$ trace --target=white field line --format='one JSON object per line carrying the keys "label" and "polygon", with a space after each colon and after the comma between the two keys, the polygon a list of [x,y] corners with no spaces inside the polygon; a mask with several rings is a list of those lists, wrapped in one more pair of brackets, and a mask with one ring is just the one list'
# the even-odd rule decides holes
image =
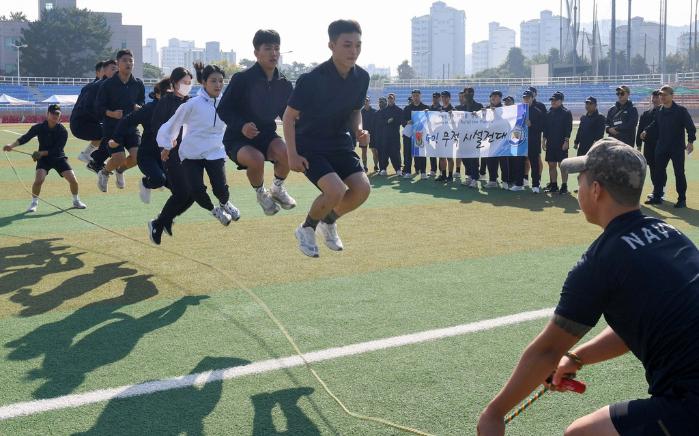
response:
{"label": "white field line", "polygon": [[13,134],[18,136],[22,136],[21,135],[20,133],[8,130],[1,130],[4,132]]}
{"label": "white field line", "polygon": [[[293,356],[256,362],[247,365],[130,385],[47,399],[16,403],[0,407],[0,421],[49,411],[82,406],[122,398],[126,398],[193,386],[198,386],[216,381],[227,380],[289,368],[302,366],[304,361],[298,356]],[[553,312],[552,308],[521,313],[449,327],[371,341],[306,353],[304,356],[309,363],[318,362],[380,350],[388,349],[472,333],[549,317]]]}

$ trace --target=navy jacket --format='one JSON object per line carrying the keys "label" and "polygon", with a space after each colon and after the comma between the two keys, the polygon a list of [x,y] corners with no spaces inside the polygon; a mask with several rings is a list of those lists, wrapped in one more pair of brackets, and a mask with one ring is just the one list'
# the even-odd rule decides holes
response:
{"label": "navy jacket", "polygon": [[641,135],[648,127],[655,118],[657,113],[658,108],[653,108],[646,111],[640,116],[639,123],[637,131],[636,140],[636,145],[638,149],[641,149],[644,143],[649,146],[654,147],[657,143],[657,131],[647,132],[647,135],[645,141],[641,139]]}
{"label": "navy jacket", "polygon": [[536,105],[532,104],[529,108],[528,116],[531,125],[528,129],[528,144],[530,150],[538,150],[539,154],[541,151],[541,140],[545,125],[547,112],[541,109],[541,105]]}
{"label": "navy jacket", "polygon": [[428,106],[421,102],[419,105],[410,104],[404,107],[403,112],[403,119],[401,124],[405,127],[412,119],[412,112],[422,112],[426,110],[430,110]]}
{"label": "navy jacket", "polygon": [[472,102],[467,102],[463,105],[457,105],[454,109],[458,111],[475,112],[479,111],[483,109],[483,105],[481,103],[477,102],[474,100],[470,101]]}
{"label": "navy jacket", "polygon": [[123,117],[134,111],[134,105],[143,106],[145,101],[145,88],[142,81],[131,76],[127,82],[123,84],[117,72],[112,78],[102,81],[97,94],[95,105],[95,111],[98,118],[102,120],[104,128],[108,131],[115,129],[119,120],[106,116],[106,110],[114,111],[119,110],[123,110]]}
{"label": "navy jacket", "polygon": [[673,102],[672,106],[669,109],[663,106],[657,111],[655,119],[651,123],[645,130],[651,134],[657,134],[657,141],[656,150],[672,151],[680,149],[684,150],[686,146],[685,139],[685,130],[687,133],[689,142],[693,143],[696,139],[696,128],[690,114],[684,106],[681,106]]}
{"label": "navy jacket", "polygon": [[403,110],[394,104],[393,106],[390,105],[385,108],[378,111],[377,123],[381,124],[381,146],[391,146],[400,145],[400,127],[403,120]]}
{"label": "navy jacket", "polygon": [[123,139],[127,134],[135,129],[140,124],[143,128],[141,140],[139,147],[139,151],[144,152],[149,152],[159,154],[160,150],[156,142],[157,131],[153,130],[152,121],[154,110],[159,100],[153,100],[143,106],[140,110],[133,112],[120,120],[116,127],[113,137],[117,143],[122,143]]}
{"label": "navy jacket", "polygon": [[95,122],[99,122],[100,118],[98,118],[94,110],[95,101],[100,85],[104,79],[96,79],[82,88],[71,113],[70,121],[87,119]]}
{"label": "navy jacket", "polygon": [[615,138],[633,147],[635,141],[636,129],[638,121],[638,111],[634,106],[632,101],[629,100],[624,106],[617,102],[613,107],[609,109],[606,120],[607,134],[611,128],[615,128],[619,133],[614,135],[610,134],[608,136]]}
{"label": "navy jacket", "polygon": [[293,89],[291,82],[276,69],[271,81],[267,80],[267,76],[259,64],[255,63],[252,67],[233,76],[222,97],[217,110],[219,117],[226,123],[227,127],[224,137],[224,143],[246,139],[242,133],[242,126],[252,121],[260,132],[272,133],[276,132],[276,117],[282,117]]}
{"label": "navy jacket", "polygon": [[38,138],[39,146],[38,151],[48,151],[48,158],[65,158],[64,150],[68,137],[68,133],[65,127],[59,122],[53,129],[49,128],[47,120],[41,123],[33,125],[27,133],[21,136],[18,140],[18,145],[24,145],[36,136]]}
{"label": "navy jacket", "polygon": [[592,115],[586,114],[580,117],[580,124],[575,139],[574,144],[579,146],[581,150],[587,150],[598,140],[604,138],[606,118],[597,111],[595,111]]}
{"label": "navy jacket", "polygon": [[561,146],[566,138],[570,138],[572,130],[572,115],[570,111],[562,105],[558,109],[550,108],[546,116],[546,118],[543,135],[549,145],[557,146]]}

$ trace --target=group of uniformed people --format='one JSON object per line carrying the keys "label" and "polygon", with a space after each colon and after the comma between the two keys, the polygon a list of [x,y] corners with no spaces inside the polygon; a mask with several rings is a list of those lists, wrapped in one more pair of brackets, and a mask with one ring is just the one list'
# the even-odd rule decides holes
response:
{"label": "group of uniformed people", "polygon": [[[394,93],[379,99],[379,110],[374,109],[368,97],[362,110],[365,127],[371,132],[372,138],[370,146],[374,155],[374,171],[381,175],[387,175],[389,160],[398,176],[409,179],[415,174],[422,180],[434,177],[437,182],[458,182],[477,189],[481,180],[486,188],[500,187],[519,192],[530,185],[534,193],[540,193],[541,167],[541,154],[544,150],[549,172],[549,182],[544,188],[544,192],[568,194],[567,173],[560,170],[562,183],[558,186],[558,174],[561,161],[568,156],[571,143],[578,156],[585,155],[596,141],[607,136],[644,151],[654,185],[658,189],[646,200],[650,204],[658,204],[663,201],[666,165],[672,160],[677,182],[678,201],[675,205],[679,208],[686,206],[686,179],[684,175],[684,155],[693,149],[696,129],[687,109],[673,102],[673,90],[669,85],[653,91],[651,97],[651,108],[640,117],[630,98],[631,90],[627,85],[616,87],[617,103],[608,110],[606,117],[599,112],[597,99],[592,95],[585,100],[585,114],[581,116],[576,136],[572,139],[573,115],[563,104],[565,97],[562,92],[555,92],[550,98],[550,109],[538,101],[536,88],[530,87],[522,93],[522,103],[528,104],[529,149],[527,158],[438,159],[430,158],[431,168],[428,174],[426,157],[412,157],[412,141],[410,136],[402,135],[402,163],[400,128],[411,123],[413,111],[459,111],[476,112],[515,104],[515,99],[497,90],[491,91],[489,104],[485,106],[474,100],[474,87],[466,87],[459,94],[459,104],[452,107],[450,91],[434,92],[430,107],[422,102],[420,89],[414,89],[407,105],[401,110],[396,104]],[[362,146],[364,167],[367,172],[367,148]],[[462,162],[465,169],[465,176],[462,182]],[[686,131],[688,142],[684,140]]]}

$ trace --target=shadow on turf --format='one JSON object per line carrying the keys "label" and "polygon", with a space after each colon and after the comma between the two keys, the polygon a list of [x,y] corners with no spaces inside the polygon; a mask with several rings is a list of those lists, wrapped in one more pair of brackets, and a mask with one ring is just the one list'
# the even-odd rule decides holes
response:
{"label": "shadow on turf", "polygon": [[47,213],[38,214],[29,212],[23,212],[10,216],[0,217],[0,228],[8,226],[14,222],[27,219],[31,219],[44,218],[60,214],[65,212],[62,210],[58,210],[53,212]]}
{"label": "shadow on turf", "polygon": [[76,270],[81,268],[85,265],[78,257],[85,253],[72,253],[66,252],[69,246],[59,245],[60,238],[52,238],[50,239],[39,239],[23,243],[13,247],[0,248],[0,275],[2,275],[0,282],[0,295],[11,293],[35,285],[44,277],[48,275]]}
{"label": "shadow on turf", "polygon": [[487,203],[497,207],[515,207],[537,212],[543,211],[547,208],[561,208],[566,213],[578,213],[580,209],[576,198],[571,195],[550,194],[542,193],[537,195],[528,190],[521,192],[513,192],[500,189],[477,190],[463,186],[459,183],[437,183],[434,179],[422,180],[415,178],[409,180],[392,176],[386,177],[373,174],[369,177],[372,188],[389,187],[404,193],[416,193],[434,196],[432,197],[458,200],[462,203]]}
{"label": "shadow on turf", "polygon": [[670,221],[674,219],[679,219],[695,227],[699,227],[699,210],[687,207],[688,208],[676,209],[674,208],[672,203],[666,202],[659,206],[661,207],[649,208],[642,205],[642,212],[647,215],[655,217],[666,221]]}
{"label": "shadow on turf", "polygon": [[[319,429],[304,413],[298,404],[299,399],[304,396],[309,397],[315,390],[310,387],[301,387],[282,390],[269,393],[265,393],[257,394],[251,397],[252,402],[255,410],[252,435],[257,436],[288,435],[304,435],[309,436],[320,435]],[[277,404],[286,418],[286,430],[282,431],[278,430],[274,424],[273,420],[272,411]]]}
{"label": "shadow on turf", "polygon": [[189,306],[198,305],[201,300],[208,297],[184,297],[167,306],[140,317],[131,316],[118,310],[158,295],[157,289],[148,279],[152,276],[142,275],[122,279],[127,283],[122,296],[93,303],[75,311],[62,320],[43,325],[21,338],[8,342],[5,346],[13,350],[8,354],[8,360],[31,360],[43,356],[41,367],[30,371],[27,375],[28,380],[46,380],[33,392],[34,398],[49,398],[69,394],[82,384],[87,374],[99,368],[119,361],[128,356],[141,339],[147,334],[176,322],[182,317]]}

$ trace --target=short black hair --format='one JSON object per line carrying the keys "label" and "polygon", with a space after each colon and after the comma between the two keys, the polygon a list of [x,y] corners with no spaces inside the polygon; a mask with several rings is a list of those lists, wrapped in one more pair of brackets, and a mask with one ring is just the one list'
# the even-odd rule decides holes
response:
{"label": "short black hair", "polygon": [[114,59],[111,59],[103,61],[103,67],[106,67],[110,65],[117,65],[117,61]]}
{"label": "short black hair", "polygon": [[208,79],[211,74],[218,73],[222,75],[225,79],[225,73],[219,66],[215,65],[205,65],[201,62],[195,62],[193,65],[196,72],[197,80],[200,84],[204,84]]}
{"label": "short black hair", "polygon": [[341,34],[354,33],[362,34],[361,26],[357,21],[353,20],[346,20],[343,19],[334,21],[329,25],[328,30],[328,34],[330,41],[334,42],[338,39]]}
{"label": "short black hair", "polygon": [[98,72],[104,67],[104,61],[100,61],[95,64],[95,71]]}
{"label": "short black hair", "polygon": [[132,51],[129,49],[122,49],[118,51],[116,57],[117,60],[122,59],[120,58],[127,55],[129,56],[134,57]]}
{"label": "short black hair", "polygon": [[260,47],[265,44],[280,44],[281,42],[279,33],[277,31],[270,29],[259,29],[255,34],[253,40],[253,45],[255,50],[259,50]]}

